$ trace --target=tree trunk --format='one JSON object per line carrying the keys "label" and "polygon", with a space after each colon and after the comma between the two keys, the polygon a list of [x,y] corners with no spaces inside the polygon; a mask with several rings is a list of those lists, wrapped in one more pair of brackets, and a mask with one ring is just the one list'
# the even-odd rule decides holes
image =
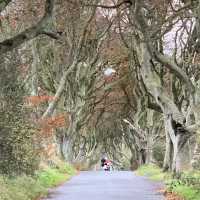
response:
{"label": "tree trunk", "polygon": [[187,168],[189,168],[187,163],[189,162],[189,150],[187,145],[186,145],[188,140],[190,136],[190,133],[189,133],[185,130],[181,124],[177,123],[173,120],[171,116],[169,116],[164,118],[165,121],[166,119],[166,130],[169,131],[169,135],[172,143],[173,145],[173,152],[172,167],[172,171],[175,173],[181,172]]}
{"label": "tree trunk", "polygon": [[149,164],[153,162],[153,150],[152,149],[148,149],[146,153],[146,157],[145,164]]}
{"label": "tree trunk", "polygon": [[69,155],[71,154],[72,144],[68,138],[64,136],[62,136],[60,144],[60,151],[61,155],[64,160],[68,161],[70,160],[69,156],[70,157]]}
{"label": "tree trunk", "polygon": [[197,142],[195,146],[194,152],[191,162],[191,166],[192,164],[193,169],[198,169],[199,171],[200,167],[200,144]]}
{"label": "tree trunk", "polygon": [[137,158],[139,166],[146,164],[146,153],[145,149],[140,149],[137,153]]}
{"label": "tree trunk", "polygon": [[163,170],[166,171],[171,170],[172,168],[171,163],[172,165],[173,150],[173,145],[169,135],[167,131],[165,131],[166,135],[166,142],[165,153],[163,165]]}
{"label": "tree trunk", "polygon": [[40,61],[39,59],[39,55],[37,47],[37,43],[34,39],[32,42],[32,48],[33,60],[31,74],[32,72],[31,77],[32,77],[31,84],[31,95],[33,96],[37,96],[38,94],[38,65]]}
{"label": "tree trunk", "polygon": [[[158,76],[155,72],[152,66],[153,58],[146,43],[138,41],[135,41],[135,45],[138,57],[141,67],[141,73],[144,83],[146,86],[148,90],[152,95],[157,103],[160,107],[164,115],[165,127],[167,134],[169,134],[171,140],[173,145],[173,151],[172,170],[176,172],[180,171],[182,168],[182,162],[181,151],[187,141],[189,137],[187,136],[189,135],[183,127],[184,118],[182,113],[181,113],[176,105],[171,98],[167,91],[162,84],[159,77]],[[167,161],[166,159],[165,163],[165,165]],[[168,161],[170,161],[169,158]]]}
{"label": "tree trunk", "polygon": [[146,157],[145,164],[148,164],[153,163],[153,136],[149,133],[148,132],[147,141],[147,145],[145,153]]}

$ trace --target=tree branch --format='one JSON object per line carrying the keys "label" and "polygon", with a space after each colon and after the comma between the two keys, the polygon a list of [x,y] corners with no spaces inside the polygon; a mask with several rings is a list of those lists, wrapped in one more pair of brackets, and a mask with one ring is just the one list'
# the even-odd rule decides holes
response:
{"label": "tree branch", "polygon": [[53,100],[49,105],[47,109],[44,113],[42,117],[43,120],[45,118],[51,116],[57,105],[58,101],[59,101],[65,87],[66,81],[68,76],[73,70],[76,66],[78,62],[75,60],[69,68],[65,71],[64,72],[62,77],[59,83],[59,85]]}
{"label": "tree branch", "polygon": [[[82,51],[83,44],[87,36],[87,29],[91,22],[95,14],[96,9],[93,9],[89,17],[86,21],[81,34],[80,38],[78,42],[78,47],[76,48],[76,52],[74,57],[73,60],[72,64],[64,71],[61,79],[58,86],[56,93],[52,102],[51,102],[46,110],[43,115],[42,118],[43,119],[47,117],[51,116],[57,105],[61,97],[64,90],[66,84],[67,78],[69,75],[74,69],[78,64],[80,60],[79,61],[79,57]],[[73,49],[69,50],[72,51],[72,50]]]}
{"label": "tree branch", "polygon": [[12,0],[0,0],[0,13],[5,9]]}
{"label": "tree branch", "polygon": [[158,112],[161,113],[163,113],[159,105],[156,104],[151,102],[148,102],[148,108]]}
{"label": "tree branch", "polygon": [[172,71],[175,75],[187,84],[188,89],[190,89],[191,93],[193,93],[195,89],[192,83],[185,72],[171,59],[167,55],[163,55],[159,53],[155,53],[155,58],[166,67]]}
{"label": "tree branch", "polygon": [[123,121],[127,124],[135,131],[135,135],[138,137],[136,138],[143,139],[142,135],[145,135],[145,132],[141,129],[137,127],[134,126],[131,122],[126,119],[123,119]]}
{"label": "tree branch", "polygon": [[44,30],[46,25],[47,25],[49,19],[52,15],[54,4],[54,0],[46,0],[45,11],[45,13],[41,20],[35,25],[27,29],[15,36],[9,39],[3,40],[5,41],[0,42],[0,55],[1,55],[9,51],[10,51],[19,46],[25,42],[30,40],[36,37],[41,34],[44,34]]}
{"label": "tree branch", "polygon": [[[122,2],[115,5],[110,6],[99,4],[85,4],[82,0],[81,4],[84,6],[97,7],[95,8],[99,7],[97,8],[110,9],[115,9],[120,7],[125,4],[127,4],[132,5],[132,4],[131,0],[126,0],[122,1]],[[74,2],[70,0],[68,0],[68,2],[74,4]]]}
{"label": "tree branch", "polygon": [[40,31],[39,34],[43,34],[48,36],[49,37],[53,39],[57,39],[55,40],[59,39],[62,34],[62,32],[58,32],[48,31]]}

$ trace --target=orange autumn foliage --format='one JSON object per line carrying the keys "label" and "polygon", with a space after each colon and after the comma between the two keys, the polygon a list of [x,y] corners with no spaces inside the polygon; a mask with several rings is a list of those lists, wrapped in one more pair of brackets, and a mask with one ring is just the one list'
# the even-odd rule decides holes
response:
{"label": "orange autumn foliage", "polygon": [[61,115],[59,115],[49,118],[46,119],[45,122],[49,127],[56,128],[65,126],[65,117],[62,113]]}
{"label": "orange autumn foliage", "polygon": [[41,133],[44,138],[44,136],[48,137],[51,137],[53,134],[54,129],[57,128],[67,127],[68,126],[70,122],[69,121],[69,115],[66,113],[62,113],[64,114],[61,114],[41,120],[38,122],[40,129],[40,135]]}
{"label": "orange autumn foliage", "polygon": [[25,103],[26,101],[27,105],[32,106],[36,106],[40,104],[41,103],[50,101],[54,100],[55,97],[54,96],[50,96],[44,95],[42,96],[31,96],[25,97]]}

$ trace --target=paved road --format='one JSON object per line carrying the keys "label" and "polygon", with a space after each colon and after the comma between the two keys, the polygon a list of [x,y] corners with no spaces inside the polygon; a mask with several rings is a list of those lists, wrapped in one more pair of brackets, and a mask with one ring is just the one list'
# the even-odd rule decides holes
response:
{"label": "paved road", "polygon": [[49,197],[44,200],[164,200],[164,197],[155,191],[160,187],[160,184],[149,181],[147,178],[137,176],[132,172],[128,172],[122,171],[120,172],[116,171],[110,172],[99,171],[95,172],[81,172],[80,175],[74,177],[68,182],[54,190],[51,191]]}

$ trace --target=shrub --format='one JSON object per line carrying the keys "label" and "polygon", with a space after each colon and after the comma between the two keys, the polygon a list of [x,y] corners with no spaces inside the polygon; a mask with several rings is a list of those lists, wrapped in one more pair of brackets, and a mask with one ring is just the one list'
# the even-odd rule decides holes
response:
{"label": "shrub", "polygon": [[27,120],[29,116],[26,111],[23,107],[23,97],[25,93],[20,84],[19,79],[19,74],[17,70],[12,71],[12,65],[6,67],[11,71],[3,72],[7,70],[5,69],[0,72],[4,73],[0,76],[0,79],[2,86],[0,89],[0,174],[4,174],[12,176],[23,174],[33,174],[36,169],[38,164],[37,160],[37,155],[34,148],[33,143],[33,139],[35,131],[30,125]]}
{"label": "shrub", "polygon": [[60,173],[69,174],[70,175],[74,175],[76,171],[75,170],[70,164],[66,163],[62,163],[62,165],[61,163],[58,169]]}
{"label": "shrub", "polygon": [[189,172],[188,173],[184,173],[180,174],[179,178],[177,179],[172,179],[172,180],[168,182],[168,187],[172,192],[176,187],[181,186],[192,187],[194,189],[198,190],[200,193],[200,175],[199,173]]}
{"label": "shrub", "polygon": [[[71,176],[66,174],[71,174],[73,170],[71,166],[67,165],[65,166],[67,166],[63,171],[63,166],[59,167],[57,168],[59,169],[53,169],[49,168],[45,170],[42,171],[38,171],[35,175],[36,176],[29,176],[25,175],[17,177],[9,178],[1,177],[0,175],[0,200],[33,200],[37,198],[37,197],[44,196],[48,193],[48,188],[54,187],[70,178],[70,177]],[[66,170],[68,169],[69,171]]]}
{"label": "shrub", "polygon": [[187,172],[178,174],[178,176],[172,179],[172,175],[169,173],[163,173],[161,168],[158,167],[154,165],[143,165],[145,166],[141,166],[137,171],[138,174],[144,176],[148,176],[150,179],[155,180],[160,180],[165,181],[165,183],[167,187],[167,191],[174,193],[183,198],[185,199],[183,200],[200,200],[200,174],[197,170],[197,172]]}
{"label": "shrub", "polygon": [[[0,173],[12,176],[23,174],[33,174],[34,172],[38,167],[38,160],[37,155],[34,148],[33,143],[34,129],[30,128],[29,124],[25,122],[17,116],[12,116],[10,122],[9,121],[8,123],[6,118],[3,123],[1,120],[0,123],[0,128],[1,132],[0,139]],[[6,123],[7,121],[7,125],[5,125],[5,121]],[[7,117],[10,118],[10,116]]]}
{"label": "shrub", "polygon": [[1,185],[0,190],[0,200],[32,200],[36,197],[41,195],[47,193],[47,190],[36,180],[31,177],[25,176],[21,176],[23,177],[19,177],[10,179],[7,178],[1,179],[0,184]]}
{"label": "shrub", "polygon": [[185,185],[180,185],[176,186],[173,190],[173,192],[177,194],[187,200],[199,200],[200,198],[200,194],[199,190],[192,188],[194,187],[189,187]]}
{"label": "shrub", "polygon": [[50,187],[55,186],[70,178],[71,176],[75,174],[75,169],[70,165],[66,163],[62,163],[56,168],[49,168],[42,171],[39,171],[36,175],[37,178],[42,185],[46,187]]}
{"label": "shrub", "polygon": [[58,169],[47,169],[47,170],[40,172],[38,176],[39,182],[45,187],[50,187],[55,186],[62,182],[66,180],[67,176],[61,173],[60,173]]}

